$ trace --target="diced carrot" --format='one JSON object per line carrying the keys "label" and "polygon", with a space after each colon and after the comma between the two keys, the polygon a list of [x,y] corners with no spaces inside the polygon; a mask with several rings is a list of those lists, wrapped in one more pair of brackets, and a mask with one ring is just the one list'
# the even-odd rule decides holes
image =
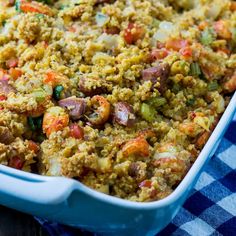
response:
{"label": "diced carrot", "polygon": [[32,12],[43,14],[51,16],[53,16],[53,12],[51,8],[50,7],[46,5],[35,1],[29,2],[27,2],[23,0],[23,1],[20,2],[20,10],[25,13]]}
{"label": "diced carrot", "polygon": [[213,27],[218,36],[218,37],[228,40],[226,39],[231,39],[232,35],[229,29],[229,25],[228,22],[227,22],[223,20],[220,20],[216,22],[215,21]]}
{"label": "diced carrot", "polygon": [[82,129],[79,125],[75,124],[71,124],[73,125],[70,125],[70,133],[71,137],[73,137],[77,139],[83,139],[84,135],[83,127]]}
{"label": "diced carrot", "polygon": [[53,88],[60,84],[62,84],[67,83],[68,79],[67,77],[62,74],[59,73],[54,71],[50,71],[48,72],[47,72],[43,81],[44,84],[47,84],[52,86]]}
{"label": "diced carrot", "polygon": [[140,189],[141,187],[145,187],[150,188],[152,185],[152,181],[150,180],[146,180],[142,181],[139,185]]}
{"label": "diced carrot", "polygon": [[124,38],[127,44],[134,44],[137,40],[141,39],[144,35],[144,33],[145,33],[143,28],[134,23],[129,23],[127,29],[125,29],[124,36]]}
{"label": "diced carrot", "polygon": [[20,76],[21,78],[22,73],[21,69],[13,68],[12,67],[9,71],[9,75],[15,80],[17,80]]}
{"label": "diced carrot", "polygon": [[29,149],[36,153],[39,151],[39,147],[34,141],[30,140],[29,139],[28,147],[29,145]]}
{"label": "diced carrot", "polygon": [[165,45],[166,49],[171,49],[175,51],[179,51],[181,49],[188,46],[188,42],[187,40],[179,39],[172,39],[174,38],[167,40],[166,44]]}
{"label": "diced carrot", "polygon": [[6,66],[9,68],[13,68],[17,66],[18,64],[18,59],[16,58],[10,58],[10,59],[6,61]]}
{"label": "diced carrot", "polygon": [[56,72],[52,71],[48,72],[47,72],[45,77],[43,81],[45,84],[48,84],[52,86],[53,87],[57,86],[58,82],[58,74]]}

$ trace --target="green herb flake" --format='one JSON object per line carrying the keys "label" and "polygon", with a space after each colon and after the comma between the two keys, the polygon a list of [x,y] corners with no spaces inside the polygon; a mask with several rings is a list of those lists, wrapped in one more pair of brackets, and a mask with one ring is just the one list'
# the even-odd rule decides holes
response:
{"label": "green herb flake", "polygon": [[53,91],[53,96],[55,100],[60,100],[61,96],[61,93],[64,89],[65,88],[61,85],[59,85],[55,87]]}

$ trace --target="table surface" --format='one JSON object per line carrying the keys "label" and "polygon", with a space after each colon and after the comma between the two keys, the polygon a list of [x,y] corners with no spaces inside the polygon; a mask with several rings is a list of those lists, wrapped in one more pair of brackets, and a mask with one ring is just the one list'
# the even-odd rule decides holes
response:
{"label": "table surface", "polygon": [[42,228],[38,222],[36,222],[32,216],[28,215],[22,213],[2,206],[0,206],[0,235],[3,236],[48,236],[48,235]]}

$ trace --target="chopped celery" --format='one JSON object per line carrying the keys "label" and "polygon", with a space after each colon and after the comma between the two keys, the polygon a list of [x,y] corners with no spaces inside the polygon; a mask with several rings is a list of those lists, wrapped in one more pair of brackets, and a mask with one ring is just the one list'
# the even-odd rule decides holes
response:
{"label": "chopped celery", "polygon": [[151,105],[153,107],[157,108],[166,104],[167,102],[167,100],[163,97],[154,97],[156,98],[152,98],[148,101],[149,105]]}
{"label": "chopped celery", "polygon": [[215,40],[214,31],[211,29],[205,29],[201,34],[201,36],[200,41],[203,45],[208,46]]}
{"label": "chopped celery", "polygon": [[45,99],[47,95],[45,91],[41,88],[39,88],[32,91],[32,96],[35,97],[36,101],[39,102],[43,102]]}
{"label": "chopped celery", "polygon": [[191,63],[190,68],[190,75],[194,76],[198,76],[201,75],[201,70],[199,64],[195,62],[196,63]]}
{"label": "chopped celery", "polygon": [[145,103],[144,102],[141,106],[141,114],[144,119],[149,122],[155,121],[154,120],[157,113],[155,109],[151,106]]}
{"label": "chopped celery", "polygon": [[208,90],[211,91],[217,90],[219,87],[218,83],[216,82],[218,81],[213,81],[209,83],[208,86]]}

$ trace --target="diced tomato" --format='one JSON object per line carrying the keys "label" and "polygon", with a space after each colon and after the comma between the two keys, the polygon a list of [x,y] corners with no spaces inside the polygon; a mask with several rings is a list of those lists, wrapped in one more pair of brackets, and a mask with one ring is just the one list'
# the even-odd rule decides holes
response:
{"label": "diced tomato", "polygon": [[11,158],[9,162],[9,166],[13,168],[21,170],[23,167],[24,163],[20,157],[16,156],[15,156]]}
{"label": "diced tomato", "polygon": [[34,141],[30,140],[29,139],[28,147],[29,145],[29,149],[36,153],[39,151],[39,147]]}
{"label": "diced tomato", "polygon": [[15,80],[16,80],[20,77],[22,76],[22,72],[21,69],[11,68],[9,71],[9,75]]}
{"label": "diced tomato", "polygon": [[3,101],[7,99],[8,98],[4,95],[0,95],[0,101]]}
{"label": "diced tomato", "polygon": [[150,57],[151,61],[155,61],[158,60],[163,59],[168,56],[168,52],[167,50],[163,48],[164,49],[153,49],[150,55]]}
{"label": "diced tomato", "polygon": [[6,66],[9,68],[13,68],[17,66],[18,64],[18,59],[16,58],[12,58],[6,61]]}
{"label": "diced tomato", "polygon": [[229,27],[228,22],[227,22],[223,20],[218,20],[220,21],[214,22],[213,27],[218,36],[218,37],[228,40],[226,39],[231,39],[232,35],[229,29]]}
{"label": "diced tomato", "polygon": [[70,127],[70,133],[71,137],[78,139],[83,139],[84,135],[84,131],[83,128],[76,124],[71,124]]}
{"label": "diced tomato", "polygon": [[36,2],[37,1],[28,2],[24,0],[21,0],[20,5],[20,10],[25,13],[29,12],[33,12],[47,15],[52,16],[53,14],[53,13],[52,9],[48,6],[44,4]]}
{"label": "diced tomato", "polygon": [[171,49],[175,51],[179,51],[181,49],[188,46],[188,42],[187,40],[179,39],[171,39],[167,40],[167,41],[165,45],[166,49],[170,49],[169,50]]}
{"label": "diced tomato", "polygon": [[144,35],[144,29],[136,24],[134,23],[129,23],[127,28],[124,33],[124,38],[127,44],[133,44],[137,42],[137,40],[141,39]]}
{"label": "diced tomato", "polygon": [[152,185],[152,181],[150,180],[146,180],[142,181],[139,185],[140,189],[142,187],[146,187],[150,188]]}
{"label": "diced tomato", "polygon": [[180,51],[179,51],[182,56],[187,59],[192,57],[192,48],[188,46],[187,47],[181,48]]}

